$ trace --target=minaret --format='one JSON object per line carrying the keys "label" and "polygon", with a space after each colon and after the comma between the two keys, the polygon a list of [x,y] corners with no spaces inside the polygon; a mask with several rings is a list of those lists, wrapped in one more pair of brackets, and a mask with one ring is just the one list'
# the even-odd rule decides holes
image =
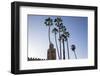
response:
{"label": "minaret", "polygon": [[56,60],[56,49],[55,49],[53,44],[51,43],[50,42],[49,48],[47,52],[47,60]]}

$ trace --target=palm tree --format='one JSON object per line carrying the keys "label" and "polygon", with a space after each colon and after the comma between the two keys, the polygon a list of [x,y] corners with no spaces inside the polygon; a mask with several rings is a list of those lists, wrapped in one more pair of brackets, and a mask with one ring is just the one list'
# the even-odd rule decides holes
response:
{"label": "palm tree", "polygon": [[61,30],[60,32],[61,28],[62,24],[63,26],[62,21],[63,20],[59,17],[58,17],[53,21],[55,22],[55,26],[59,27],[58,28],[59,38],[59,43],[60,55],[60,59],[62,59],[62,55],[61,46],[61,39],[60,38],[61,34]]}
{"label": "palm tree", "polygon": [[65,59],[65,41],[66,37],[64,33],[66,31],[66,27],[64,26],[63,25],[62,23],[60,31],[62,32],[61,37],[62,42],[63,46],[63,59]]}
{"label": "palm tree", "polygon": [[56,36],[58,32],[58,29],[56,28],[55,27],[52,31],[53,34],[54,32],[55,38],[56,47],[57,49],[58,59],[60,59],[58,46],[57,41],[57,37]]}
{"label": "palm tree", "polygon": [[69,48],[68,39],[70,35],[70,33],[68,32],[64,32],[64,34],[66,37],[65,42],[66,40],[67,45],[66,43],[67,47],[68,57],[68,59],[70,59],[69,52]]}
{"label": "palm tree", "polygon": [[66,37],[63,33],[61,36],[61,38],[63,45],[63,59],[65,59],[65,46],[64,42]]}
{"label": "palm tree", "polygon": [[50,28],[53,24],[53,22],[51,18],[50,17],[44,20],[46,21],[44,22],[46,26],[50,27],[48,28],[48,32],[49,44],[51,43],[50,36]]}
{"label": "palm tree", "polygon": [[70,46],[72,47],[71,48],[74,53],[76,60],[77,58],[77,56],[75,51],[76,47],[74,44]]}

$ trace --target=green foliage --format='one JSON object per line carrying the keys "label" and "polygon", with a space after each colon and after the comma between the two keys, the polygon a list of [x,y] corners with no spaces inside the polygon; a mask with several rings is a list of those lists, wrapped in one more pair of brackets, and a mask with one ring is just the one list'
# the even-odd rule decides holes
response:
{"label": "green foliage", "polygon": [[58,29],[57,28],[53,28],[52,33],[58,34],[56,33],[58,33]]}
{"label": "green foliage", "polygon": [[76,47],[73,43],[71,46],[72,51],[75,51]]}
{"label": "green foliage", "polygon": [[53,25],[53,21],[50,17],[44,20],[46,21],[43,23],[47,25],[45,26],[49,26]]}

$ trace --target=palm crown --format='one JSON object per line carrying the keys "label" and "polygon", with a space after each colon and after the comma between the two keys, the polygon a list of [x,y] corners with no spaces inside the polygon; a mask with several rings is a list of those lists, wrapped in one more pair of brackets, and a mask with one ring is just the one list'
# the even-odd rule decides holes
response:
{"label": "palm crown", "polygon": [[75,51],[76,47],[75,45],[71,45],[72,52],[73,51]]}
{"label": "palm crown", "polygon": [[70,33],[68,31],[66,32],[65,30],[64,35],[66,36],[66,40],[69,36],[70,38]]}
{"label": "palm crown", "polygon": [[59,17],[57,17],[54,21],[56,26],[59,27],[63,24],[62,21],[63,20]]}
{"label": "palm crown", "polygon": [[46,19],[45,18],[45,23],[48,27],[49,26],[53,25],[53,21],[50,17]]}
{"label": "palm crown", "polygon": [[53,28],[52,33],[53,33],[57,34],[58,30],[57,28]]}

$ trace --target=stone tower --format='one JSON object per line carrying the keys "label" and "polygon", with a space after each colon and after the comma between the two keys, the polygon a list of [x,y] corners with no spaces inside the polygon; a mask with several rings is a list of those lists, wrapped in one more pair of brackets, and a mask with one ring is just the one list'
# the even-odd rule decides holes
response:
{"label": "stone tower", "polygon": [[53,44],[51,43],[49,46],[49,48],[47,52],[47,60],[56,60],[56,49],[55,49]]}

